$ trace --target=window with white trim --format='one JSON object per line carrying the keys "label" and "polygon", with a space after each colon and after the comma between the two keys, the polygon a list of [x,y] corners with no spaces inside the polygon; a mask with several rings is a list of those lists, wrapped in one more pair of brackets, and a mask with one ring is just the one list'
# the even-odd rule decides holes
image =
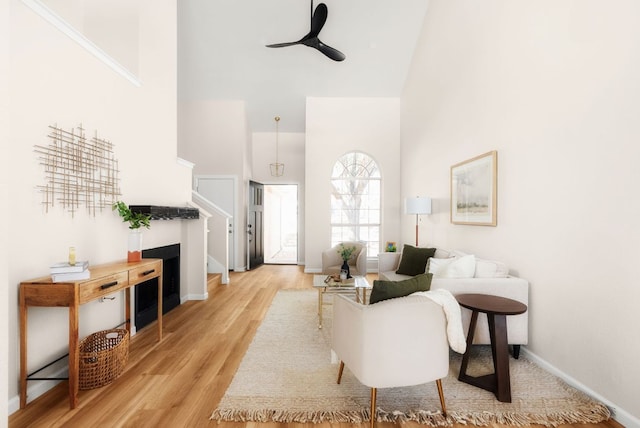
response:
{"label": "window with white trim", "polygon": [[367,154],[360,152],[350,152],[340,157],[333,167],[331,178],[332,189],[331,198],[331,242],[332,246],[344,241],[362,241],[366,244],[368,257],[377,257],[380,246],[381,200],[381,174],[377,163]]}

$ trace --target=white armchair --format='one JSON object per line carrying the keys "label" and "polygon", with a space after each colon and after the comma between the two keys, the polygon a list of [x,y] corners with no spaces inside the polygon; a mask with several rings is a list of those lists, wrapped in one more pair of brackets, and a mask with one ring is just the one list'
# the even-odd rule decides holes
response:
{"label": "white armchair", "polygon": [[425,297],[412,296],[390,299],[370,305],[362,305],[341,295],[334,295],[332,346],[340,361],[338,383],[340,383],[345,364],[361,383],[371,388],[371,428],[376,418],[376,397],[378,388],[410,386],[436,381],[443,414],[447,415],[441,380],[447,376],[449,368],[449,348],[446,331],[446,320],[442,307]]}
{"label": "white armchair", "polygon": [[[365,276],[367,272],[367,253],[366,244],[359,242],[343,242],[342,244],[347,247],[355,246],[356,249],[349,260],[348,263],[351,275]],[[322,274],[328,275],[333,274],[340,273],[341,268],[343,261],[338,251],[340,244],[322,252]]]}

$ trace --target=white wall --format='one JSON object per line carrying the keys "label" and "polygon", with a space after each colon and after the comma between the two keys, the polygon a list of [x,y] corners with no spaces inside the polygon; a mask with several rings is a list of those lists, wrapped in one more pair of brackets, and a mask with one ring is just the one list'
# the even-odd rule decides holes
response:
{"label": "white wall", "polygon": [[231,268],[242,272],[246,267],[246,232],[247,194],[248,180],[251,176],[250,165],[251,145],[244,101],[214,100],[180,101],[178,105],[178,152],[180,157],[194,163],[194,175],[232,175],[238,178],[237,218],[233,222],[237,239],[234,258],[236,264]]}
{"label": "white wall", "polygon": [[304,234],[305,226],[305,215],[304,211],[305,201],[305,133],[278,133],[279,147],[278,162],[285,164],[284,176],[278,177],[271,176],[269,163],[275,163],[275,149],[276,133],[268,133],[253,133],[252,142],[252,162],[253,180],[265,184],[298,184],[298,264],[304,264],[304,258],[305,238]]}
{"label": "white wall", "polygon": [[340,156],[350,151],[362,151],[371,156],[379,165],[383,179],[382,198],[382,227],[381,243],[399,240],[400,184],[400,159],[399,155],[400,129],[400,100],[396,98],[322,98],[308,97],[306,109],[306,141],[305,182],[306,191],[305,208],[306,223],[305,230],[305,271],[318,273],[321,269],[321,252],[331,247],[331,236],[329,203],[332,189],[330,179],[333,166]]}
{"label": "white wall", "polygon": [[[3,207],[9,207],[8,192],[8,160],[8,150],[9,92],[10,83],[8,78],[9,72],[8,66],[10,57],[9,44],[9,0],[0,0],[0,200]],[[0,314],[9,314],[9,292],[7,248],[8,238],[8,210],[0,210]],[[9,350],[9,321],[8,317],[0,315],[0,350]],[[0,379],[8,379],[8,352],[0,351]],[[8,382],[0,380],[0,403],[8,403]],[[0,427],[8,427],[8,407],[0,404]]]}
{"label": "white wall", "polygon": [[[43,4],[65,20],[103,50],[134,74],[138,74],[138,68],[139,26],[137,8],[137,3],[126,0],[112,0],[105,2],[98,0],[41,0]],[[113,31],[115,27],[119,31]]]}
{"label": "white wall", "polygon": [[[115,144],[114,152],[119,162],[122,200],[132,204],[184,205],[190,199],[191,170],[177,164],[176,73],[176,3],[171,0],[145,0],[138,2],[139,50],[138,62],[141,87],[136,87],[106,66],[19,1],[10,0],[10,78],[9,147],[7,173],[12,182],[8,192],[8,220],[0,222],[11,225],[6,241],[11,250],[8,254],[8,297],[0,300],[8,301],[9,341],[8,351],[9,369],[8,380],[9,408],[17,406],[19,362],[18,291],[20,281],[47,275],[50,264],[66,259],[69,246],[74,245],[79,259],[87,259],[94,265],[124,258],[128,229],[109,208],[93,215],[81,210],[74,217],[56,206],[45,213],[36,186],[43,184],[44,174],[32,147],[36,144],[48,146],[48,125],[55,124],[68,130],[82,123],[90,136],[95,131]],[[67,334],[67,311],[63,308],[34,308],[29,310],[29,368],[33,369],[66,352]],[[81,337],[98,329],[110,328],[123,320],[123,300],[120,294],[114,302],[86,304],[80,310],[80,331]],[[144,231],[144,248],[182,241],[182,221],[153,223],[150,231]],[[30,382],[30,387],[50,388],[52,383]]]}
{"label": "white wall", "polygon": [[203,101],[180,101],[178,105],[178,128],[179,144],[178,148],[180,157],[194,163],[194,175],[201,175],[214,174],[221,175],[240,175],[244,168],[244,158],[246,154],[247,141],[246,136],[248,126],[246,120],[245,106],[243,101],[207,100]]}
{"label": "white wall", "polygon": [[[594,0],[576,2],[543,0],[538,2],[432,0],[402,99],[402,196],[420,192],[434,197],[434,213],[425,220],[420,233],[429,244],[463,250],[508,263],[513,273],[530,280],[530,333],[528,349],[633,417],[640,418],[640,401],[637,393],[640,382],[640,336],[635,305],[640,299],[640,289],[635,269],[640,249],[640,231],[637,220],[640,204],[637,194],[640,171],[634,164],[640,157],[640,87],[638,79],[640,48],[636,18],[640,15],[640,3],[630,0],[611,3]],[[498,227],[459,226],[449,223],[449,167],[456,163],[494,149],[498,152]],[[413,222],[404,218],[402,230],[405,243],[413,239]]]}

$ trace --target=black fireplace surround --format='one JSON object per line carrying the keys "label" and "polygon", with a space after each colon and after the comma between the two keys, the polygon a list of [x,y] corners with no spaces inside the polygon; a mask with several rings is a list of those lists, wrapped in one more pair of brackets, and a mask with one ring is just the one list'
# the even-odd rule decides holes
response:
{"label": "black fireplace surround", "polygon": [[[142,253],[142,258],[157,258],[163,260],[163,314],[164,314],[180,305],[180,244],[174,244],[166,246],[143,250]],[[158,298],[157,294],[158,278],[155,278],[135,286],[135,325],[137,331],[157,319],[157,302]]]}

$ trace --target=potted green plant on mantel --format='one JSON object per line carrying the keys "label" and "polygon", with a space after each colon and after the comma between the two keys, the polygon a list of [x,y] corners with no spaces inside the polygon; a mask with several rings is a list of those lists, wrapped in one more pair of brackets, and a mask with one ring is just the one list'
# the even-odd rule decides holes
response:
{"label": "potted green plant on mantel", "polygon": [[348,261],[351,257],[356,248],[355,246],[350,246],[348,247],[341,243],[337,251],[340,255],[343,261],[343,265],[341,266],[341,270],[346,272],[346,277],[351,278],[350,272],[350,268],[348,264]]}
{"label": "potted green plant on mantel", "polygon": [[140,261],[142,258],[142,234],[141,227],[150,228],[150,216],[145,214],[131,211],[127,204],[121,201],[117,201],[112,205],[112,210],[117,210],[123,222],[129,222],[129,227],[130,231],[128,239],[128,245],[127,262],[133,262]]}

